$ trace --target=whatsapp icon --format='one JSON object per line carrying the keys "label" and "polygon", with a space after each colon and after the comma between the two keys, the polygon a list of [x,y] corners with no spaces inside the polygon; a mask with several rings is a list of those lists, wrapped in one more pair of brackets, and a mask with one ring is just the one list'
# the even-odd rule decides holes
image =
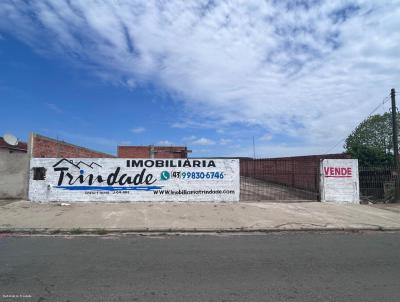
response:
{"label": "whatsapp icon", "polygon": [[161,180],[166,180],[170,179],[170,173],[167,171],[162,171],[160,177]]}

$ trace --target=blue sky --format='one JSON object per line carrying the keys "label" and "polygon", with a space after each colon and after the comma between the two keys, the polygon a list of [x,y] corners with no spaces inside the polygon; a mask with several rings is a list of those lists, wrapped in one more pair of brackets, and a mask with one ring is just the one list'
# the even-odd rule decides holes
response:
{"label": "blue sky", "polygon": [[[400,44],[400,1],[167,1],[17,1],[0,1],[0,98],[2,113],[0,133],[11,132],[24,141],[31,131],[114,154],[118,144],[141,145],[186,145],[193,150],[193,156],[253,156],[252,137],[256,137],[256,155],[270,157],[324,153],[344,137],[394,88],[400,88],[400,67],[398,63]],[[332,152],[343,151],[340,144]],[[379,111],[387,110],[386,104]]]}

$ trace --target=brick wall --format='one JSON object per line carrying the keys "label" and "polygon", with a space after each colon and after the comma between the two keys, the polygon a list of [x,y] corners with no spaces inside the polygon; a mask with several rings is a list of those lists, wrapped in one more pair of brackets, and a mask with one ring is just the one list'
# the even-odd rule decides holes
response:
{"label": "brick wall", "polygon": [[57,140],[33,133],[30,138],[31,150],[32,157],[37,158],[59,158],[63,157],[68,158],[111,158],[115,156],[101,152],[75,145],[62,141]]}
{"label": "brick wall", "polygon": [[307,156],[289,157],[265,159],[248,159],[240,160],[240,172],[241,176],[245,176],[283,185],[315,192],[319,192],[320,170],[320,161],[323,159],[342,159],[351,158],[350,154],[328,154],[326,155],[317,155]]}
{"label": "brick wall", "polygon": [[153,153],[155,158],[187,158],[187,154],[188,152],[186,147],[182,146],[118,146],[118,157],[123,158],[152,158],[151,154]]}

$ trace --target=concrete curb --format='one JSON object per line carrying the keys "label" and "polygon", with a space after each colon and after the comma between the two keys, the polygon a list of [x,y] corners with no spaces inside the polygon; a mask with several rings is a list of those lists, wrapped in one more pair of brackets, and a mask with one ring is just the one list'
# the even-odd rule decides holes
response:
{"label": "concrete curb", "polygon": [[194,229],[116,229],[84,228],[62,229],[40,228],[0,228],[0,234],[31,235],[96,235],[119,234],[198,234],[206,234],[218,233],[230,234],[228,233],[236,234],[269,233],[292,232],[353,232],[376,231],[382,232],[387,231],[391,232],[400,231],[400,228],[394,227],[376,227],[354,228],[348,227],[342,228],[338,227],[326,228],[313,228],[298,228],[261,228],[257,229],[239,228],[232,228],[216,229],[206,228],[202,229],[198,228]]}

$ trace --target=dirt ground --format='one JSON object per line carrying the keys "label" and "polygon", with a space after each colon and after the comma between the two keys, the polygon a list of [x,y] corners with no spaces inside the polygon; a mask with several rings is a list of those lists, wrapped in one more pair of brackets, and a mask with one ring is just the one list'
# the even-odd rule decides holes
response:
{"label": "dirt ground", "polygon": [[275,202],[285,202],[318,201],[318,193],[314,192],[310,192],[277,184],[267,182],[259,180],[246,177],[241,177],[240,186],[240,200],[244,202],[249,200],[253,201],[259,200],[264,202],[268,201]]}

